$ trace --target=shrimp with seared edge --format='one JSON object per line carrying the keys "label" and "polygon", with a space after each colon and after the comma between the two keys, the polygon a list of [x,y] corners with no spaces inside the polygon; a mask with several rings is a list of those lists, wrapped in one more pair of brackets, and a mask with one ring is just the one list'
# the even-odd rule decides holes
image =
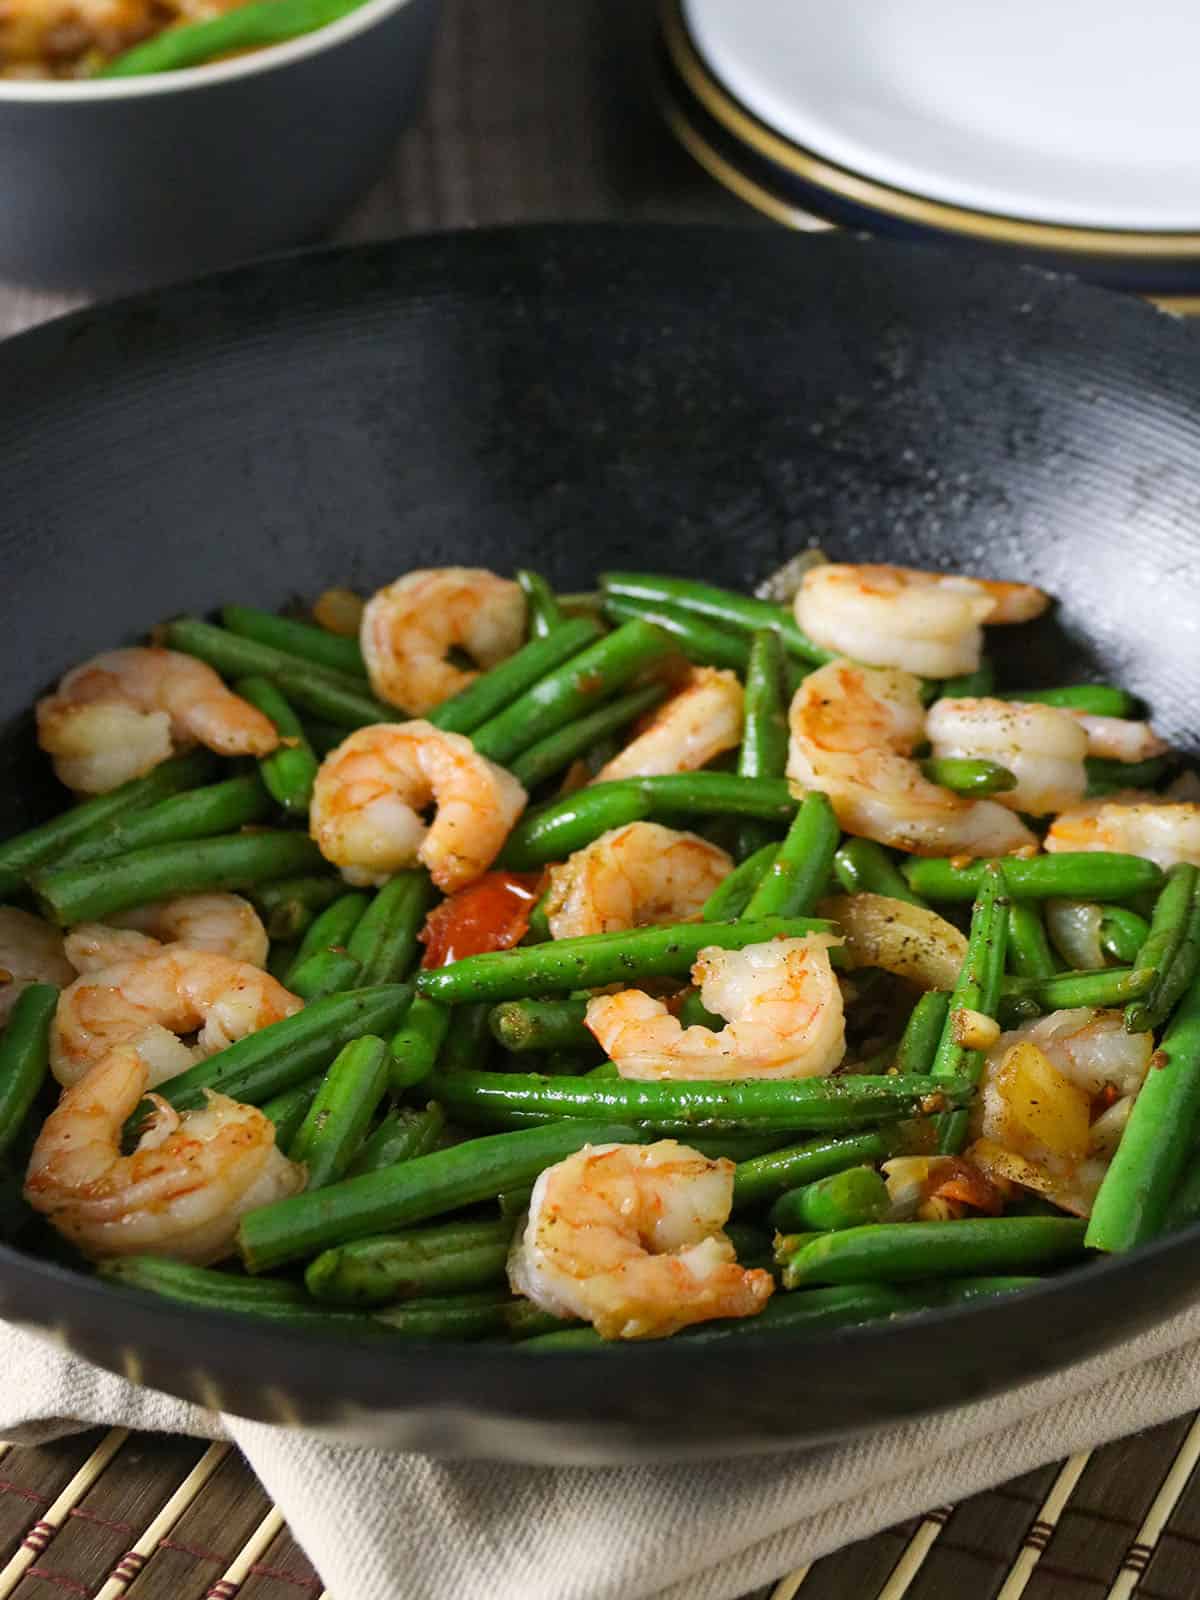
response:
{"label": "shrimp with seared edge", "polygon": [[736,951],[712,947],[702,950],[691,971],[705,1008],[726,1019],[727,1025],[718,1032],[701,1026],[684,1027],[664,1003],[635,988],[594,997],[587,1003],[586,1024],[623,1078],[642,1080],[675,1079],[707,1080],[827,1076],[840,1064],[845,1054],[844,1001],[829,958],[829,949],[841,941],[830,934],[810,934],[799,938],[775,940]]}
{"label": "shrimp with seared edge", "polygon": [[373,690],[380,698],[418,717],[467,687],[478,673],[458,666],[447,657],[454,647],[464,652],[482,669],[492,668],[517,650],[524,638],[527,602],[518,584],[483,568],[449,567],[413,570],[373,595],[364,608],[359,639]]}
{"label": "shrimp with seared edge", "polygon": [[222,955],[260,968],[266,965],[269,947],[268,934],[253,904],[231,892],[182,896],[129,909],[106,923],[78,924],[66,937],[65,946],[68,958],[78,973],[90,972],[119,961],[158,953],[167,942]]}
{"label": "shrimp with seared edge", "polygon": [[[379,884],[401,869],[424,864],[439,888],[449,894],[474,880],[490,867],[527,802],[525,790],[512,774],[478,753],[466,737],[437,729],[424,720],[374,725],[356,730],[326,757],[315,781],[310,809],[310,832],[325,858],[341,869],[344,879],[355,885]],[[427,826],[421,812],[435,807],[434,820]]]}
{"label": "shrimp with seared edge", "polygon": [[988,759],[1008,769],[1017,780],[1015,788],[994,795],[996,804],[1036,816],[1056,812],[1077,802],[1084,794],[1087,781],[1084,759],[1088,752],[1088,733],[1070,711],[1043,703],[1009,701],[985,698],[941,698],[929,710],[924,728],[936,758]]}
{"label": "shrimp with seared edge", "polygon": [[277,728],[262,712],[229,690],[211,666],[189,655],[161,648],[127,648],[104,653],[66,674],[55,693],[37,704],[38,741],[53,758],[56,774],[67,787],[83,793],[105,793],[150,770],[179,750],[199,743],[225,756],[264,756],[277,748]]}
{"label": "shrimp with seared edge", "polygon": [[742,737],[744,692],[735,672],[707,667],[692,667],[683,688],[657,708],[641,731],[598,773],[595,782],[698,770],[724,752],[737,747]]}
{"label": "shrimp with seared edge", "polygon": [[[71,1086],[117,1045],[136,1040],[147,1065],[153,1087],[230,1044],[298,1012],[304,1003],[257,966],[179,944],[171,944],[82,974],[60,997],[50,1036],[51,1071],[60,1083]],[[197,1034],[194,1046],[185,1044],[180,1035]]]}
{"label": "shrimp with seared edge", "polygon": [[827,793],[842,829],[877,842],[922,855],[998,856],[1036,846],[1036,837],[1012,812],[991,800],[965,798],[927,780],[911,754],[924,737],[925,719],[918,680],[907,671],[859,666],[839,659],[806,676],[795,693],[789,711],[790,736],[787,775],[798,786]]}
{"label": "shrimp with seared edge", "polygon": [[794,602],[796,620],[815,642],[829,650],[875,667],[892,667],[923,676],[943,678],[974,671],[980,663],[983,624],[1020,623],[1040,616],[1049,604],[1049,597],[1032,585],[937,573],[890,565],[825,563],[806,571]]}
{"label": "shrimp with seared edge", "polygon": [[23,990],[33,983],[47,983],[61,988],[72,981],[75,970],[65,950],[62,933],[40,918],[19,908],[2,906],[0,910],[0,1025],[6,1022],[14,1004]]}
{"label": "shrimp with seared edge", "polygon": [[1175,801],[1151,791],[1129,790],[1085,802],[1062,812],[1052,823],[1043,844],[1047,852],[1110,851],[1144,856],[1165,870],[1180,862],[1200,866],[1200,804],[1194,801]]}
{"label": "shrimp with seared edge", "polygon": [[151,1096],[155,1109],[131,1155],[121,1155],[122,1126],[146,1093],[152,1073],[135,1044],[125,1044],[109,1052],[65,1092],[43,1126],[31,1154],[24,1190],[26,1200],[78,1249],[93,1259],[143,1253],[198,1263],[215,1262],[231,1252],[239,1219],[244,1213],[296,1193],[304,1187],[304,1168],[287,1160],[275,1146],[275,1127],[261,1111],[212,1092],[205,1108],[180,1114],[158,1096]]}
{"label": "shrimp with seared edge", "polygon": [[762,1310],[775,1288],[769,1272],[741,1267],[723,1227],[732,1206],[734,1165],[726,1159],[711,1160],[671,1139],[645,1146],[612,1144],[589,1146],[542,1172],[534,1187],[527,1221],[514,1242],[508,1265],[511,1288],[555,1316],[585,1318],[605,1339],[663,1338],[686,1326],[713,1319],[752,1316]]}
{"label": "shrimp with seared edge", "polygon": [[685,921],[695,915],[734,867],[727,852],[692,833],[677,831],[652,822],[638,821],[607,832],[551,869],[545,909],[551,934],[554,939],[618,931],[653,924]]}

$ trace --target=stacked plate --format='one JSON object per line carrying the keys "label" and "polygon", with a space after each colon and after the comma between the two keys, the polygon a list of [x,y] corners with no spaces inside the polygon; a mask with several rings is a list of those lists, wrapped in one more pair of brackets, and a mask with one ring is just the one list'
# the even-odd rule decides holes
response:
{"label": "stacked plate", "polygon": [[1200,8],[1173,0],[1152,0],[1132,10],[1124,0],[1004,0],[1003,4],[963,4],[961,0],[859,0],[844,6],[824,0],[662,0],[661,51],[664,109],[675,134],[710,173],[758,209],[794,227],[839,224],[912,239],[950,240],[1068,270],[1101,282],[1153,295],[1180,309],[1200,310],[1200,101],[1193,78],[1200,51]]}

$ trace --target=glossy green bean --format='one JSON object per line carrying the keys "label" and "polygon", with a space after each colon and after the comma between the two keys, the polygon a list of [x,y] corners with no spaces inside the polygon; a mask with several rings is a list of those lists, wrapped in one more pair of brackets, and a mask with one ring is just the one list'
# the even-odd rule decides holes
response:
{"label": "glossy green bean", "polygon": [[457,1221],[361,1239],[326,1250],[309,1264],[304,1279],[309,1293],[318,1301],[348,1306],[380,1306],[421,1295],[460,1293],[504,1282],[507,1258],[516,1218],[502,1218],[490,1221]]}
{"label": "glossy green bean", "polygon": [[434,896],[429,876],[422,868],[397,873],[375,896],[347,942],[347,951],[360,965],[362,986],[397,982],[408,976],[417,959],[419,934]]}
{"label": "glossy green bean", "polygon": [[931,1278],[1011,1272],[1066,1262],[1083,1254],[1085,1222],[1062,1217],[1004,1217],[935,1222],[876,1223],[823,1234],[803,1245],[791,1258],[784,1272],[785,1288],[794,1289],[818,1284],[903,1283]]}
{"label": "glossy green bean", "polygon": [[666,695],[664,684],[651,683],[619,697],[566,725],[531,747],[512,761],[510,769],[521,784],[529,791],[561,772],[575,760],[586,755],[602,740],[624,728],[638,717],[662,702]]}
{"label": "glossy green bean", "polygon": [[961,758],[930,758],[920,762],[922,773],[931,782],[961,795],[986,795],[1008,791],[1016,787],[1017,780],[1015,774],[1007,768],[989,760]]}
{"label": "glossy green bean", "polygon": [[833,653],[816,644],[798,625],[788,609],[741,593],[685,579],[667,577],[651,573],[607,572],[600,576],[606,596],[617,596],[674,606],[746,633],[770,629],[777,631],[787,651],[808,663],[820,665],[833,659]]}
{"label": "glossy green bean", "polygon": [[341,1177],[361,1145],[387,1089],[390,1054],[382,1037],[366,1034],[345,1045],[332,1062],[288,1152],[291,1159],[305,1164],[307,1171],[307,1193],[320,1189]]}
{"label": "glossy green bean", "polygon": [[852,1227],[881,1221],[887,1216],[890,1204],[886,1184],[873,1166],[859,1165],[788,1191],[777,1199],[768,1216],[772,1226],[782,1231],[805,1230],[824,1231]]}
{"label": "glossy green bean", "polygon": [[909,1075],[927,1074],[931,1072],[946,1027],[951,999],[949,992],[930,990],[920,996],[913,1008],[895,1053],[894,1064],[899,1073]]}
{"label": "glossy green bean", "polygon": [[[1004,858],[1002,863],[1010,895],[1017,899],[1074,898],[1103,901],[1124,900],[1144,890],[1157,888],[1162,882],[1162,871],[1151,861],[1138,856],[1108,852],[1062,852],[1023,859],[1015,857]],[[911,889],[930,900],[962,901],[975,899],[987,862],[977,860],[968,866],[957,866],[952,859],[914,858],[902,869]]]}
{"label": "glossy green bean", "polygon": [[563,622],[564,617],[555,595],[547,581],[538,573],[529,569],[518,569],[514,575],[525,596],[530,637],[537,639],[544,638]]}
{"label": "glossy green bean", "polygon": [[127,50],[102,66],[95,76],[106,78],[141,76],[197,66],[224,55],[265,48],[326,26],[355,9],[363,0],[258,0],[237,10],[165,31]]}
{"label": "glossy green bean", "polygon": [[1100,942],[1103,952],[1119,965],[1133,966],[1149,934],[1150,926],[1147,920],[1134,911],[1124,907],[1111,905],[1105,907],[1100,924]]}
{"label": "glossy green bean", "polygon": [[97,862],[106,863],[136,850],[175,844],[228,833],[271,816],[275,808],[260,776],[252,773],[181,793],[122,814],[96,827],[59,854],[52,867],[44,869],[55,873]]}
{"label": "glossy green bean", "polygon": [[261,676],[252,676],[236,680],[235,691],[269,718],[280,735],[281,747],[259,760],[259,774],[266,789],[287,814],[306,817],[319,764],[298,717],[281,692],[271,680]]}
{"label": "glossy green bean", "polygon": [[584,1022],[588,1000],[567,998],[547,1001],[519,1000],[504,1002],[491,1009],[489,1023],[494,1038],[506,1050],[517,1053],[584,1046],[594,1042]]}
{"label": "glossy green bean", "polygon": [[1087,779],[1087,796],[1093,798],[1128,789],[1151,788],[1158,784],[1171,767],[1175,759],[1171,754],[1133,763],[1127,763],[1095,757],[1086,757],[1085,764]]}
{"label": "glossy green bean", "polygon": [[391,1040],[392,1060],[391,1092],[398,1095],[424,1081],[433,1070],[449,1029],[452,1012],[418,993],[414,997],[403,1023]]}
{"label": "glossy green bean", "polygon": [[763,877],[773,862],[779,849],[779,842],[772,842],[763,846],[745,859],[719,884],[702,908],[701,920],[705,922],[735,921],[743,915]]}
{"label": "glossy green bean", "polygon": [[359,962],[345,950],[327,949],[318,951],[299,964],[293,966],[288,975],[288,988],[308,1003],[363,986]]}
{"label": "glossy green bean", "polygon": [[731,670],[741,674],[746,670],[749,648],[745,636],[714,625],[696,614],[662,602],[644,601],[608,594],[604,603],[604,615],[618,623],[641,621],[654,626],[671,638],[676,649],[690,662]]}
{"label": "glossy green bean", "polygon": [[838,1136],[825,1136],[740,1162],[734,1179],[733,1210],[737,1211],[762,1204],[789,1190],[866,1162],[879,1162],[894,1152],[889,1133],[872,1131]]}
{"label": "glossy green bean", "polygon": [[1008,700],[1048,704],[1074,710],[1087,714],[1127,718],[1136,712],[1134,699],[1123,690],[1104,684],[1063,685],[1046,689],[1002,690],[997,697]]}
{"label": "glossy green bean", "polygon": [[275,1140],[278,1149],[287,1150],[298,1132],[322,1083],[323,1074],[316,1074],[309,1079],[286,1090],[263,1103],[260,1109],[275,1126],[276,1133]]}
{"label": "glossy green bean", "polygon": [[833,867],[838,882],[845,893],[873,893],[924,907],[928,903],[914,892],[884,849],[873,841],[860,838],[848,838],[834,854]]}
{"label": "glossy green bean", "polygon": [[369,903],[367,894],[359,892],[349,892],[341,895],[312,921],[300,944],[292,964],[283,980],[286,988],[292,973],[302,968],[309,959],[323,953],[345,951],[347,942],[362,919]]}
{"label": "glossy green bean", "polygon": [[48,1074],[50,1029],[58,1002],[59,990],[50,984],[30,984],[17,997],[0,1039],[0,1156],[8,1151],[21,1133],[34,1102]]}
{"label": "glossy green bean", "polygon": [[513,703],[534,685],[578,655],[601,636],[602,628],[592,619],[570,619],[544,637],[532,639],[509,658],[483,673],[457,695],[444,702],[430,713],[427,720],[443,730],[470,735]]}
{"label": "glossy green bean", "polygon": [[[1134,1002],[1126,1009],[1125,1024],[1129,1032],[1149,1031],[1160,1025],[1190,979],[1189,969],[1193,959],[1189,950],[1185,950],[1190,920],[1196,903],[1200,874],[1192,864],[1178,863],[1170,869],[1155,905],[1147,937],[1137,954],[1135,965],[1139,969],[1153,973],[1153,981],[1144,998]],[[1184,961],[1177,974],[1172,973],[1173,965],[1182,952]]]}
{"label": "glossy green bean", "polygon": [[445,1126],[444,1112],[436,1102],[429,1102],[422,1111],[406,1107],[397,1107],[387,1113],[378,1126],[363,1142],[347,1170],[347,1177],[373,1171],[426,1154],[436,1146]]}
{"label": "glossy green bean", "polygon": [[805,796],[797,811],[787,835],[758,884],[744,912],[745,919],[752,921],[771,916],[794,917],[810,913],[828,882],[841,832],[828,797],[819,791],[812,791]]}
{"label": "glossy green bean", "polygon": [[1036,902],[1015,899],[1010,902],[1008,932],[1008,961],[1015,975],[1038,979],[1053,978],[1061,967],[1051,949],[1040,909]]}
{"label": "glossy green bean", "polygon": [[340,674],[366,679],[367,670],[358,639],[335,634],[314,624],[245,606],[230,604],[221,609],[222,622],[229,631]]}

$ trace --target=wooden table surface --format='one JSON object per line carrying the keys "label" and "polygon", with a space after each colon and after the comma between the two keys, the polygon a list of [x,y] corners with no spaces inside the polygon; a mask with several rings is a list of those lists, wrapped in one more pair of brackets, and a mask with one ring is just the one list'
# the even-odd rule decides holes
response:
{"label": "wooden table surface", "polygon": [[[549,219],[708,220],[764,226],[695,167],[663,130],[654,107],[649,60],[654,17],[648,0],[446,0],[426,108],[398,146],[391,168],[336,235],[354,241],[413,231]],[[783,1600],[1017,1600],[1126,1600],[1191,1600],[1200,1594],[1200,1482],[1191,1471],[1200,1454],[1200,1423],[1189,1417],[1039,1472],[851,1547],[753,1597]],[[0,1569],[0,1600],[128,1594],[131,1600],[194,1600],[214,1592],[226,1600],[317,1600],[322,1584],[237,1453],[188,1440],[149,1436],[118,1438],[97,1431],[40,1448],[12,1448],[0,1460]],[[0,284],[0,334],[12,332],[80,303]],[[131,1547],[148,1556],[119,1565]],[[157,1518],[157,1534],[138,1543]]]}

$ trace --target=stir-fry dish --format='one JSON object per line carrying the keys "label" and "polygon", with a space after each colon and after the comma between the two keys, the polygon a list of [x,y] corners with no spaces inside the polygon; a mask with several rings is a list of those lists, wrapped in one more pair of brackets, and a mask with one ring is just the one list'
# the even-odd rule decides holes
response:
{"label": "stir-fry dish", "polygon": [[509,1340],[532,1352],[847,1326],[1022,1289],[1097,1252],[1120,1252],[1200,1216],[1200,813],[1195,784],[1124,691],[1108,684],[996,687],[985,632],[1038,618],[1049,598],[1027,584],[827,561],[813,553],[760,598],[656,574],[605,573],[595,593],[556,595],[538,574],[448,568],[408,572],[368,599],[331,589],[304,620],[230,604],[218,624],[186,617],[75,667],[36,708],[37,739],[75,804],[0,847],[0,1148],[8,1168],[0,1221],[21,1247],[88,1263],[128,1290],[352,1336]]}

